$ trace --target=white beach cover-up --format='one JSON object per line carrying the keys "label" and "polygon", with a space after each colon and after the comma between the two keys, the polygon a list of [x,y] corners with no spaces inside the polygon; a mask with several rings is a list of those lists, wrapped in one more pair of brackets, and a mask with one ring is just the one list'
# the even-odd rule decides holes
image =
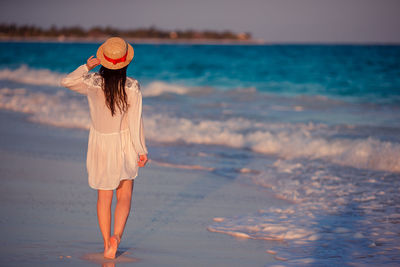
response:
{"label": "white beach cover-up", "polygon": [[142,96],[139,84],[137,80],[127,77],[125,86],[129,108],[125,113],[121,113],[117,107],[114,116],[111,115],[111,111],[106,105],[104,93],[102,87],[103,78],[97,73],[89,73],[86,64],[80,66],[74,71],[61,80],[61,85],[79,93],[87,96],[90,110],[91,123],[89,133],[86,165],[88,174],[88,182],[90,187],[94,189],[112,190],[117,188],[121,180],[126,179],[136,179],[138,172],[138,155],[148,154],[145,142],[142,115]]}

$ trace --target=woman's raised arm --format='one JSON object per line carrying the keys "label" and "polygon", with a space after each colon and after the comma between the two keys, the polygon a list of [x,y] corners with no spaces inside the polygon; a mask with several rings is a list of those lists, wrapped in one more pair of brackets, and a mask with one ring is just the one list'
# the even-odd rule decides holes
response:
{"label": "woman's raised arm", "polygon": [[87,86],[84,82],[84,77],[88,72],[89,71],[95,67],[100,64],[100,62],[97,58],[93,58],[93,56],[91,56],[87,61],[87,63],[80,66],[74,71],[69,74],[61,80],[61,85],[72,90],[85,95],[87,94]]}

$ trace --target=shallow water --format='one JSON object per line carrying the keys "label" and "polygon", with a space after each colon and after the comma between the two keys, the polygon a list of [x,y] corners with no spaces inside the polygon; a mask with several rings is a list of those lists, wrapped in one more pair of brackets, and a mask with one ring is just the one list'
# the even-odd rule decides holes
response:
{"label": "shallow water", "polygon": [[[283,265],[296,266],[303,264],[328,265],[345,264],[400,264],[399,192],[400,164],[400,46],[229,46],[163,45],[136,45],[134,63],[129,69],[129,75],[139,79],[144,98],[144,121],[151,157],[158,164],[178,168],[208,171],[223,177],[243,180],[256,190],[262,188],[291,203],[284,210],[266,206],[262,211],[248,207],[248,213],[230,217],[220,216],[210,223],[208,230],[243,238],[263,240],[276,243],[274,250],[265,253],[276,253]],[[14,51],[16,56],[12,59],[8,53],[0,52],[0,108],[28,114],[30,121],[61,127],[87,129],[90,122],[86,98],[59,86],[59,81],[65,74],[84,62],[86,57],[94,53],[98,44],[0,43],[1,51]],[[28,57],[18,56],[21,51],[31,52]],[[56,55],[62,50],[67,56],[59,59]]]}

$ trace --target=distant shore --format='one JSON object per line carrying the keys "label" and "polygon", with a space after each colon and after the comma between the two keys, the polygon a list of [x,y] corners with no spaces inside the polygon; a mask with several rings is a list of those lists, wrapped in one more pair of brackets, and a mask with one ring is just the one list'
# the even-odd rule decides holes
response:
{"label": "distant shore", "polygon": [[0,41],[15,41],[38,42],[93,42],[98,43],[103,42],[110,37],[117,36],[124,38],[130,42],[156,44],[248,44],[256,44],[261,42],[253,39],[251,33],[245,32],[236,33],[229,30],[221,31],[188,29],[184,30],[167,30],[158,28],[154,26],[147,28],[142,28],[120,29],[108,26],[106,27],[97,26],[87,29],[80,26],[62,27],[61,28],[54,25],[49,28],[43,28],[38,26],[32,25],[0,24]]}
{"label": "distant shore", "polygon": [[[266,41],[259,39],[243,40],[221,39],[176,39],[154,38],[123,38],[131,43],[144,44],[183,44],[225,45],[342,45],[346,46],[350,45],[361,46],[399,46],[400,43],[382,42],[361,43],[353,42],[339,42],[335,43],[319,42],[280,42]],[[0,36],[0,42],[41,42],[64,43],[102,43],[109,37],[67,37],[63,38],[51,37],[16,37]]]}
{"label": "distant shore", "polygon": [[[176,39],[154,38],[123,38],[131,43],[154,44],[267,44],[262,40],[243,40],[221,39],[182,39],[184,38]],[[105,41],[109,37],[16,37],[0,36],[0,42],[47,42],[70,43],[100,43]]]}

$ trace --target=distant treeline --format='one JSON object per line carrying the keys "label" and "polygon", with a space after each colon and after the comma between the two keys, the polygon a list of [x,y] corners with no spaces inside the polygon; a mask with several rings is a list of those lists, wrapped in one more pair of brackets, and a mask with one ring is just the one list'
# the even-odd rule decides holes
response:
{"label": "distant treeline", "polygon": [[234,33],[230,31],[224,31],[220,32],[205,30],[206,31],[186,30],[178,30],[172,31],[162,30],[155,27],[131,29],[125,30],[117,29],[109,26],[105,27],[96,26],[86,30],[78,26],[66,27],[60,27],[52,26],[46,30],[39,27],[30,25],[0,24],[0,37],[21,37],[25,38],[36,37],[63,38],[99,38],[111,36],[120,36],[126,38],[138,38],[175,39],[215,39],[220,40],[224,39],[235,40],[251,40],[251,33]]}

